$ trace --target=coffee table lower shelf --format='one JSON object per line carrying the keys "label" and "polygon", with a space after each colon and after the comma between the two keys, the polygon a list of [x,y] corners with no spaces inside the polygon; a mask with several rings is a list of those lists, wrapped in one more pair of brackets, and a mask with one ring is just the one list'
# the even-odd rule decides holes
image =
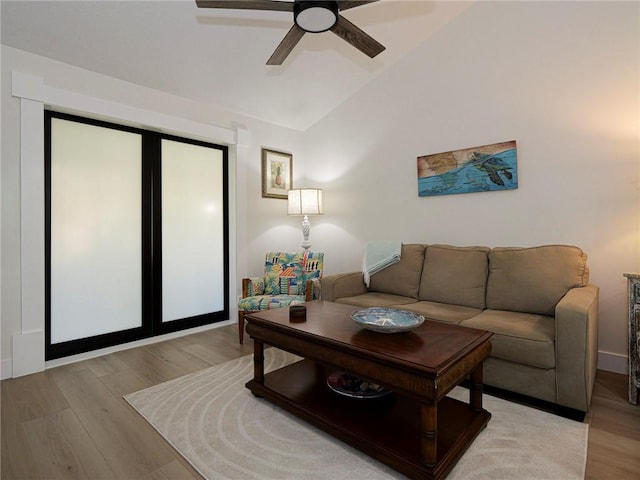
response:
{"label": "coffee table lower shelf", "polygon": [[490,419],[491,414],[485,410],[474,412],[468,404],[448,397],[443,398],[438,404],[437,461],[432,467],[421,462],[420,401],[394,393],[377,399],[358,399],[345,397],[331,390],[326,383],[326,378],[332,371],[309,360],[303,360],[265,375],[264,384],[251,380],[246,385],[255,395],[266,399],[411,478],[441,479],[445,477]]}

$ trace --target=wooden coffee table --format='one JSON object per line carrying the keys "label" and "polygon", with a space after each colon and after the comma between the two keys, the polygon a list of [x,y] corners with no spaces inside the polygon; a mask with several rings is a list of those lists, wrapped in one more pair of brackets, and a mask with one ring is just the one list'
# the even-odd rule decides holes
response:
{"label": "wooden coffee table", "polygon": [[[254,378],[246,384],[254,395],[265,398],[411,478],[441,479],[445,477],[490,419],[491,414],[482,408],[482,362],[490,353],[490,332],[430,321],[410,332],[387,334],[365,330],[349,318],[358,307],[321,301],[306,302],[307,320],[301,323],[290,322],[288,308],[257,312],[247,316],[247,332],[254,340]],[[349,398],[332,391],[327,384],[327,377],[336,370],[349,373],[391,389],[394,393],[384,397],[372,399]],[[303,360],[264,375],[264,344],[299,355]],[[470,403],[460,402],[445,395],[466,378],[470,379]]]}

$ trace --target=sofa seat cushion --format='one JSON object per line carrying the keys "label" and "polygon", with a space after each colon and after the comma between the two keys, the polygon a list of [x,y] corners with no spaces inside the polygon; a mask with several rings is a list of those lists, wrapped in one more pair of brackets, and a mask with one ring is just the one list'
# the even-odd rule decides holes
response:
{"label": "sofa seat cushion", "polygon": [[483,310],[457,305],[426,301],[420,301],[406,305],[399,305],[398,308],[414,312],[424,316],[425,318],[451,324],[458,324],[462,321],[470,318],[479,314]]}
{"label": "sofa seat cushion", "polygon": [[490,341],[492,346],[491,357],[498,358],[535,367],[548,369],[555,368],[555,318],[541,315],[495,310],[486,310],[476,316],[461,322],[461,326],[476,328],[490,331],[494,333]]}
{"label": "sofa seat cushion", "polygon": [[415,298],[407,297],[391,294],[376,292],[370,292],[365,294],[349,297],[343,297],[336,300],[336,303],[340,303],[352,305],[365,308],[372,307],[395,307],[402,308],[401,305],[409,304],[417,302]]}
{"label": "sofa seat cushion", "polygon": [[488,247],[459,247],[444,245],[429,245],[426,250],[418,297],[422,300],[463,306],[481,309],[485,309],[485,294],[488,271]]}
{"label": "sofa seat cushion", "polygon": [[401,257],[400,261],[387,267],[371,276],[368,290],[371,292],[377,292],[390,294],[417,299],[425,251],[425,245],[417,244],[402,244]]}
{"label": "sofa seat cushion", "polygon": [[238,308],[241,311],[253,312],[257,311],[274,309],[286,307],[292,305],[304,303],[306,299],[305,295],[286,295],[260,295],[243,298],[239,301]]}

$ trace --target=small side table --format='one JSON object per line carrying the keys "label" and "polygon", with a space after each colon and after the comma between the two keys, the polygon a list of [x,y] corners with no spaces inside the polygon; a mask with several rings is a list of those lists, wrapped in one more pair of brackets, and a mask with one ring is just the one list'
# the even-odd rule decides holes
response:
{"label": "small side table", "polygon": [[638,404],[640,385],[640,274],[630,274],[626,273],[623,275],[627,278],[628,288],[628,304],[629,350],[628,354],[629,368],[629,402],[635,405]]}

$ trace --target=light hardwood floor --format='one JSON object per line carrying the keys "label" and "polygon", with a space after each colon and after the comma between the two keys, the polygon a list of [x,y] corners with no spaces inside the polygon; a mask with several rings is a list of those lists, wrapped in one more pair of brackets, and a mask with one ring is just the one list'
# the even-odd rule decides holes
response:
{"label": "light hardwood floor", "polygon": [[[202,478],[121,397],[126,394],[217,364],[252,353],[252,344],[249,338],[242,347],[237,342],[236,326],[226,326],[217,329],[47,370],[30,376],[2,381],[1,390],[1,476],[2,480],[45,479],[140,479],[173,480]],[[626,400],[626,376],[600,371],[597,376],[591,411],[585,419],[590,425],[586,479],[592,480],[637,479],[640,474],[640,406],[631,406]]]}

